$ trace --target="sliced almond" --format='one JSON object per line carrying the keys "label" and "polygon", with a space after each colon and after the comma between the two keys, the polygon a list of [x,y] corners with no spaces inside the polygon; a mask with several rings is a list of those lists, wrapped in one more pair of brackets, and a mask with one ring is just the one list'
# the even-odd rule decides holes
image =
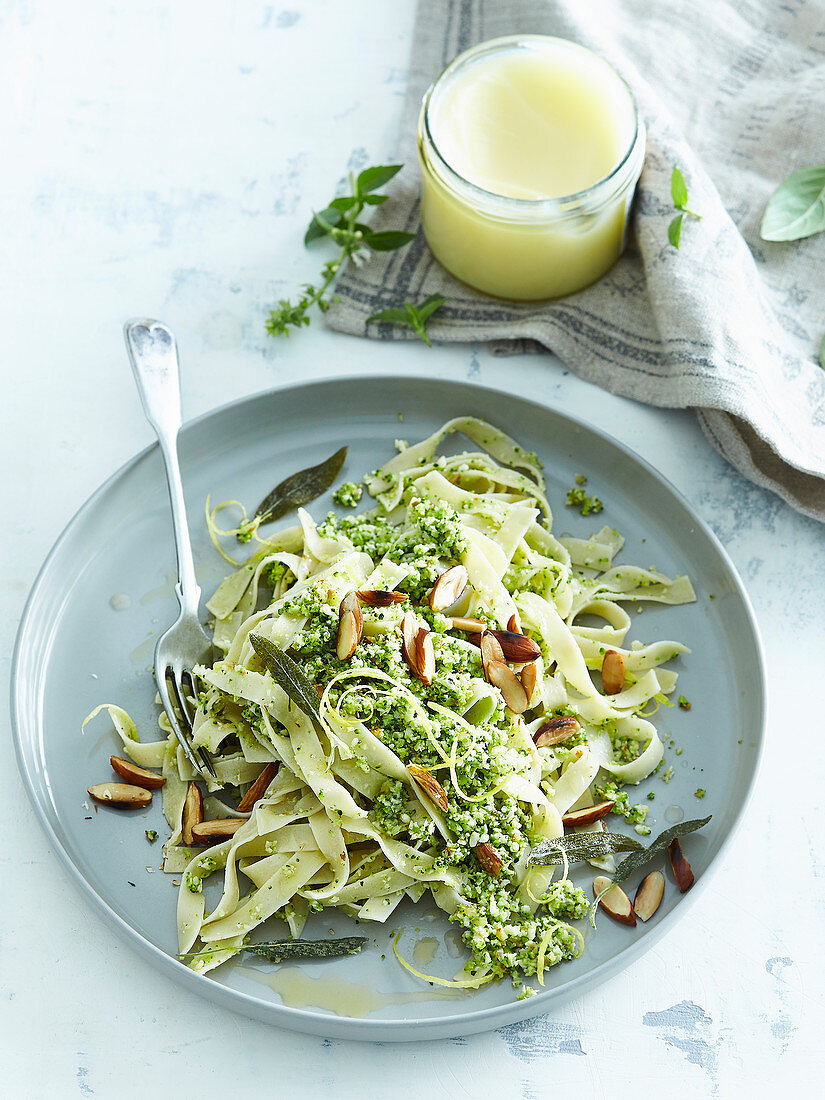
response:
{"label": "sliced almond", "polygon": [[482,661],[485,669],[485,675],[488,663],[494,661],[501,663],[506,663],[503,650],[498,640],[493,631],[489,630],[484,630],[480,636],[480,645]]}
{"label": "sliced almond", "polygon": [[192,844],[197,845],[209,845],[219,843],[234,836],[240,827],[245,824],[247,819],[243,818],[228,818],[203,821],[192,826]]}
{"label": "sliced almond", "polygon": [[659,871],[652,871],[643,879],[638,888],[634,900],[634,909],[638,920],[646,921],[655,914],[662,900],[665,884],[664,875]]}
{"label": "sliced almond", "polygon": [[468,572],[464,565],[456,565],[442,573],[433,587],[429,595],[429,605],[434,612],[443,611],[455,604],[468,585]]}
{"label": "sliced almond", "polygon": [[588,825],[605,817],[610,812],[614,805],[615,801],[604,801],[595,805],[570,812],[562,816],[562,822],[565,828]]}
{"label": "sliced almond", "polygon": [[493,876],[498,876],[504,867],[501,859],[495,850],[490,844],[485,842],[476,846],[474,850],[475,855],[483,869],[489,874]]}
{"label": "sliced almond", "polygon": [[152,798],[151,791],[136,785],[108,782],[95,785],[87,789],[90,796],[97,802],[121,808],[132,808],[145,807],[151,804]]}
{"label": "sliced almond", "polygon": [[618,694],[624,686],[625,674],[625,665],[623,656],[615,650],[611,649],[604,654],[602,666],[602,680],[604,693],[608,695]]}
{"label": "sliced almond", "polygon": [[352,657],[358,645],[360,638],[357,621],[352,611],[347,610],[340,614],[339,621],[336,652],[339,660],[344,661]]}
{"label": "sliced almond", "polygon": [[414,650],[415,638],[419,628],[418,622],[413,614],[407,613],[403,618],[400,625],[402,637],[402,655],[409,666],[414,672]]}
{"label": "sliced almond", "polygon": [[445,813],[448,809],[448,800],[446,791],[436,778],[427,769],[411,763],[406,768],[417,784],[434,804]]}
{"label": "sliced almond", "polygon": [[406,594],[400,592],[384,590],[359,590],[356,594],[358,600],[362,605],[374,607],[385,607],[404,602],[409,598]]}
{"label": "sliced almond", "polygon": [[522,633],[520,621],[516,612],[513,612],[508,620],[507,629],[514,633]]}
{"label": "sliced almond", "polygon": [[541,725],[534,735],[534,742],[537,748],[550,747],[566,740],[580,729],[580,723],[573,716],[561,716],[549,720]]}
{"label": "sliced almond", "polygon": [[114,771],[128,783],[148,789],[158,789],[166,783],[165,777],[147,769],[143,768],[124,758],[112,755],[109,760]]}
{"label": "sliced almond", "polygon": [[239,812],[250,812],[257,801],[262,798],[270,784],[277,774],[280,765],[276,762],[267,764],[247,791],[239,803],[237,808]]}
{"label": "sliced almond", "polygon": [[691,866],[683,854],[679,839],[675,838],[669,846],[669,853],[672,870],[681,894],[685,892],[692,886],[695,881]]}
{"label": "sliced almond", "polygon": [[493,660],[488,662],[485,668],[486,676],[489,683],[498,688],[502,695],[506,704],[513,713],[520,714],[527,710],[529,699],[522,682],[509,666],[502,662]]}
{"label": "sliced almond", "polygon": [[197,783],[190,781],[182,813],[181,826],[182,838],[185,845],[193,845],[193,827],[203,822],[203,795]]}
{"label": "sliced almond", "polygon": [[535,663],[527,663],[522,669],[519,677],[528,699],[529,704],[535,691],[537,680],[537,671]]}
{"label": "sliced almond", "polygon": [[[636,915],[633,905],[628,896],[620,886],[614,884],[599,900],[599,905],[614,919],[618,922],[630,926],[636,926]],[[610,886],[611,880],[605,876],[597,876],[593,883],[594,896],[598,897],[601,892]]]}
{"label": "sliced almond", "polygon": [[421,627],[418,631],[415,638],[413,648],[414,659],[413,670],[418,679],[426,685],[432,684],[435,674],[435,660],[434,649],[431,635],[426,627]]}
{"label": "sliced almond", "polygon": [[542,653],[537,643],[522,633],[502,630],[491,631],[499,642],[506,661],[518,664],[535,661]]}
{"label": "sliced almond", "polygon": [[[455,616],[450,619],[452,629],[464,632],[470,634],[479,634],[486,629],[486,624],[481,620],[470,617],[465,617]],[[475,644],[479,644],[476,640]]]}

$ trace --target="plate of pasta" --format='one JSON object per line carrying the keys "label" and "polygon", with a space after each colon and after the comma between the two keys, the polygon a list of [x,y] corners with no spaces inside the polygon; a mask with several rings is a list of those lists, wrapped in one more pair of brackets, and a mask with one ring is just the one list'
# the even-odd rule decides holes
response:
{"label": "plate of pasta", "polygon": [[[408,378],[352,379],[300,385],[247,398],[186,425],[179,443],[197,570],[214,639],[213,659],[195,669],[193,742],[210,768],[195,772],[157,704],[150,659],[155,637],[174,616],[173,557],[160,457],[151,447],[114,475],[84,506],[57,542],[33,589],[19,633],[14,666],[14,721],[19,763],[37,814],[73,878],[115,928],[170,976],[218,1003],[288,1027],[322,1034],[396,1040],[466,1034],[546,1011],[631,963],[685,912],[744,811],[758,763],[765,714],[761,647],[746,594],[722,548],[677,492],[630,451],[580,421],[522,399],[478,386]],[[276,482],[290,487],[279,507],[250,507]],[[116,772],[136,785],[104,783],[110,756]]]}

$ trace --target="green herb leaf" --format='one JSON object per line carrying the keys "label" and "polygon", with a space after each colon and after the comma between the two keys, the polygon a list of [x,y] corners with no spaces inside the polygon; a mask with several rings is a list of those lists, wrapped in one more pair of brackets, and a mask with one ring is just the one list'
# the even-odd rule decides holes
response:
{"label": "green herb leaf", "polygon": [[376,190],[386,185],[401,169],[404,165],[398,164],[396,165],[370,167],[364,170],[357,176],[356,187],[359,196]]}
{"label": "green herb leaf", "polygon": [[[333,484],[345,461],[347,450],[346,445],[318,465],[307,468],[289,476],[277,485],[261,502],[256,510],[250,529],[266,524],[280,518],[290,510],[315,500]],[[246,534],[242,529],[241,536]]]}
{"label": "green herb leaf", "polygon": [[668,227],[668,238],[671,245],[677,249],[679,248],[682,225],[684,214],[680,213],[670,223]]}
{"label": "green herb leaf", "polygon": [[354,954],[360,952],[363,946],[368,942],[367,937],[346,937],[342,938],[313,941],[300,939],[249,944],[244,944],[243,951],[264,957],[270,961],[278,963],[292,959],[327,958]]}
{"label": "green herb leaf", "polygon": [[686,836],[704,827],[712,819],[710,814],[707,818],[683,821],[665,830],[642,851],[630,854],[619,865],[612,877],[614,883],[625,881],[628,877],[656,856],[668,849],[673,840]]}
{"label": "green herb leaf", "polygon": [[383,195],[368,194],[363,196],[363,200],[365,204],[374,206],[382,204],[387,201],[389,196]]}
{"label": "green herb leaf", "polygon": [[295,661],[278,646],[269,640],[252,633],[248,636],[255,651],[264,662],[268,671],[298,709],[311,718],[316,727],[320,725],[319,697],[313,685]]}
{"label": "green herb leaf", "polygon": [[544,841],[531,850],[528,861],[529,865],[561,865],[565,862],[563,851],[569,863],[581,862],[611,854],[626,852],[641,852],[645,850],[642,844],[634,838],[622,834],[605,831],[600,833],[572,833],[556,838]]}
{"label": "green herb leaf", "polygon": [[381,321],[394,324],[409,325],[428,347],[432,345],[426,330],[426,323],[435,311],[441,307],[448,299],[440,295],[432,294],[417,306],[412,303],[405,302],[402,307],[392,307],[378,312],[367,319],[367,323],[375,321]]}
{"label": "green herb leaf", "polygon": [[314,213],[305,234],[304,240],[305,246],[315,240],[329,235],[331,229],[335,228],[340,223],[342,216],[341,211],[331,206],[322,211]]}
{"label": "green herb leaf", "polygon": [[798,170],[791,174],[776,190],[767,203],[760,230],[761,237],[765,240],[777,242],[798,240],[825,230],[825,164]]}
{"label": "green herb leaf", "polygon": [[684,208],[687,204],[688,196],[687,186],[683,175],[681,171],[678,167],[674,167],[672,172],[671,181],[671,191],[674,206],[678,209]]}
{"label": "green herb leaf", "polygon": [[414,239],[417,234],[399,231],[390,231],[372,232],[366,229],[364,236],[365,243],[375,251],[391,251],[402,247]]}

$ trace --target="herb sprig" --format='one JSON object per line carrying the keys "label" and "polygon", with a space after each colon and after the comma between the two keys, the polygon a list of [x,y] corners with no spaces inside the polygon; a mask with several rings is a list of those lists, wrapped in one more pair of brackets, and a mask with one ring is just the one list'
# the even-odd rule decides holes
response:
{"label": "herb sprig", "polygon": [[432,345],[426,330],[426,325],[433,313],[437,310],[448,300],[439,294],[432,294],[416,306],[409,302],[404,302],[402,307],[392,307],[378,312],[367,319],[367,323],[379,321],[389,323],[409,326],[428,347]]}
{"label": "herb sprig", "polygon": [[371,258],[371,251],[391,251],[401,248],[414,239],[415,234],[399,231],[374,231],[358,220],[366,207],[384,204],[388,196],[375,193],[392,179],[403,165],[371,166],[358,174],[349,173],[350,193],[333,199],[325,209],[314,213],[304,236],[305,246],[319,239],[329,239],[339,248],[339,255],[323,264],[320,283],[303,285],[304,294],[295,301],[281,299],[266,321],[266,329],[271,336],[289,335],[290,329],[310,324],[309,312],[314,306],[324,313],[337,298],[327,292],[348,258],[358,265]]}
{"label": "herb sprig", "polygon": [[768,241],[792,241],[805,238],[825,230],[825,164],[797,170],[785,179],[771,196],[766,206],[760,229],[761,238]]}
{"label": "herb sprig", "polygon": [[674,207],[681,212],[670,222],[668,229],[668,238],[671,245],[679,249],[683,220],[686,215],[701,220],[702,216],[687,207],[688,193],[684,175],[678,167],[674,167],[671,178],[671,193]]}

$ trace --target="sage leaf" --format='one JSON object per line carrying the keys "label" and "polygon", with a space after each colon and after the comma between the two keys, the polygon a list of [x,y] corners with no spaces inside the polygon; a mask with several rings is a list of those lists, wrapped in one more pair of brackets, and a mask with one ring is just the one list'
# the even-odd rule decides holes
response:
{"label": "sage leaf", "polygon": [[679,248],[681,231],[684,215],[685,214],[681,213],[672,219],[668,227],[668,238],[671,245],[677,249]]}
{"label": "sage leaf", "polygon": [[556,838],[544,841],[531,850],[528,860],[529,865],[563,865],[566,856],[568,863],[583,862],[592,859],[623,852],[639,853],[645,851],[644,846],[636,839],[623,834],[604,831],[599,833],[572,833]]}
{"label": "sage leaf", "polygon": [[289,476],[281,482],[261,501],[255,512],[253,523],[257,526],[269,523],[280,518],[292,509],[313,501],[331,486],[343,466],[348,448],[344,446],[318,465],[307,468]]}
{"label": "sage leaf", "polygon": [[825,164],[797,170],[781,183],[768,201],[763,217],[760,230],[762,239],[775,242],[799,240],[825,230]]}
{"label": "sage leaf", "polygon": [[299,939],[248,944],[244,944],[243,951],[264,957],[270,961],[278,963],[294,959],[327,958],[355,954],[361,951],[362,947],[368,942],[367,937],[345,937],[341,938],[312,941]]}
{"label": "sage leaf", "polygon": [[312,720],[317,730],[321,727],[321,720],[318,693],[296,662],[274,643],[253,633],[249,637],[251,644],[277,684],[281,687],[295,706]]}
{"label": "sage leaf", "polygon": [[704,827],[711,819],[710,815],[703,819],[696,819],[681,822],[664,831],[643,850],[633,852],[621,862],[612,877],[614,883],[622,882],[637,870],[659,854],[666,851],[674,839],[683,837]]}
{"label": "sage leaf", "polygon": [[369,167],[361,172],[356,179],[356,188],[359,196],[378,189],[382,187],[387,183],[399,172],[403,165],[397,164],[395,165]]}

